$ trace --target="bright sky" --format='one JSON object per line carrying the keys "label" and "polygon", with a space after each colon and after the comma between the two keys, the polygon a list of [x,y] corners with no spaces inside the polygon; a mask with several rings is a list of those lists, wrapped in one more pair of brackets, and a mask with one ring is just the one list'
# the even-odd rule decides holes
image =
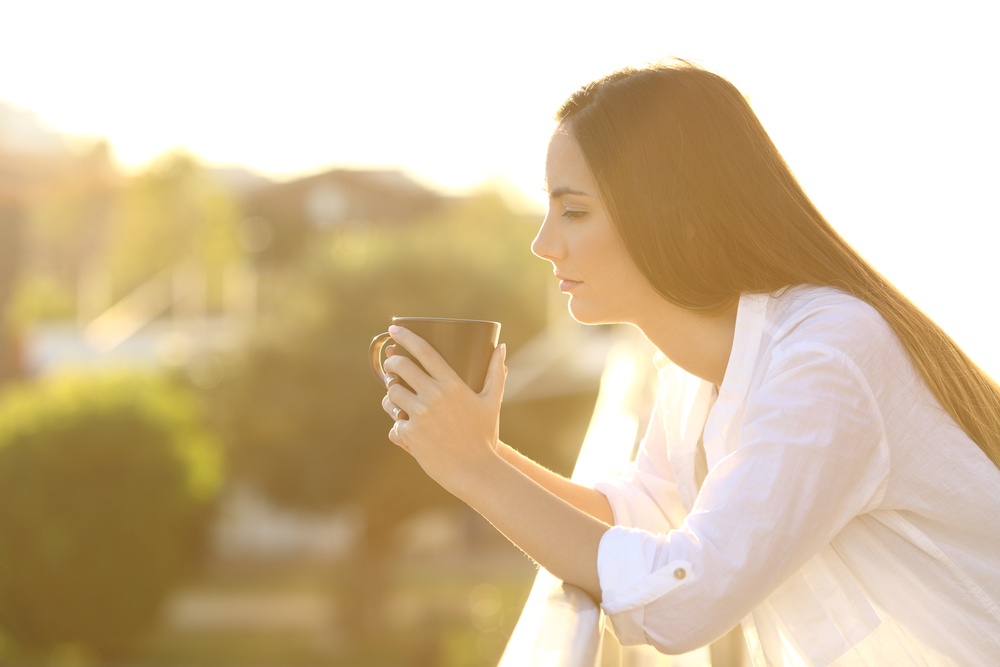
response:
{"label": "bright sky", "polygon": [[269,174],[288,175],[334,166],[400,166],[428,182],[457,191],[490,180],[507,182],[539,203],[543,156],[554,110],[573,89],[618,67],[672,55],[696,59],[729,78],[744,91],[806,189],[839,231],[961,343],[975,360],[1000,379],[997,302],[1000,220],[995,201],[1000,175],[997,97],[1000,50],[998,11],[982,0],[883,2],[875,0],[837,2],[522,2],[311,2],[279,1],[63,2],[0,0],[0,98],[33,110],[57,130],[110,137],[122,164],[135,167],[173,146],[184,146],[215,164],[242,164]]}

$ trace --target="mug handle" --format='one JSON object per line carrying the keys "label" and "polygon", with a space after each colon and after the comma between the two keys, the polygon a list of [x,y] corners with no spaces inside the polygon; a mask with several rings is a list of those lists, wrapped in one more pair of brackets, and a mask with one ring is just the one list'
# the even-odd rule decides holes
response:
{"label": "mug handle", "polygon": [[370,345],[370,362],[371,368],[376,378],[384,388],[387,381],[386,374],[382,366],[381,356],[385,343],[391,339],[391,335],[386,331],[373,339]]}

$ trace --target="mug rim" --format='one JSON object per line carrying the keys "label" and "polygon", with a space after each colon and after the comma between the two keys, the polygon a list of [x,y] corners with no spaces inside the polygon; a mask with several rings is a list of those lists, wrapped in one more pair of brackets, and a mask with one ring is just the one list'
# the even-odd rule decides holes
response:
{"label": "mug rim", "polygon": [[446,318],[411,316],[395,316],[391,318],[393,322],[400,320],[414,320],[423,321],[446,322],[482,323],[485,324],[500,324],[500,322],[495,321],[471,319]]}

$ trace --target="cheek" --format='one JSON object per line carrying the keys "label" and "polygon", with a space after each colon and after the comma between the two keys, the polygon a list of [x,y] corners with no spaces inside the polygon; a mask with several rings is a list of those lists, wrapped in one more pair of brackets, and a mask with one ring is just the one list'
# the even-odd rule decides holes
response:
{"label": "cheek", "polygon": [[581,248],[581,253],[585,258],[591,271],[601,276],[603,280],[618,283],[627,280],[629,276],[631,263],[616,237],[605,234],[600,234],[588,239],[585,247]]}
{"label": "cheek", "polygon": [[618,265],[618,274],[621,281],[633,284],[644,282],[644,278],[629,256],[623,250]]}

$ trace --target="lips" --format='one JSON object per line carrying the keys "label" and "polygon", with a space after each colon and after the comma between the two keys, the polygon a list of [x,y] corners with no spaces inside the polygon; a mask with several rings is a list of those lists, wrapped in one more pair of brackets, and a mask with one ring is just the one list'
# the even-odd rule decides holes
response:
{"label": "lips", "polygon": [[581,281],[575,281],[568,278],[559,274],[556,274],[556,277],[560,280],[559,284],[561,292],[569,292],[584,283]]}

